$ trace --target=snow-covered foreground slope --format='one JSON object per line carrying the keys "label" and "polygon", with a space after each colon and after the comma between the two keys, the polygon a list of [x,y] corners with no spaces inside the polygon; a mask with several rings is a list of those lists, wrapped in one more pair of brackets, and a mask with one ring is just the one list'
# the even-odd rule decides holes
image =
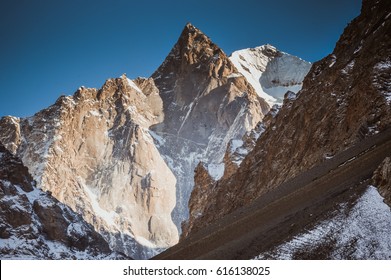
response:
{"label": "snow-covered foreground slope", "polygon": [[259,96],[263,98],[271,105],[282,102],[285,92],[290,91],[296,93],[301,89],[303,80],[311,68],[311,64],[297,57],[280,51],[270,45],[264,45],[259,47],[240,50],[233,52],[230,59],[239,71],[239,72],[245,76],[248,81],[255,89]]}
{"label": "snow-covered foreground slope", "polygon": [[382,198],[375,187],[369,186],[365,192],[358,198],[353,206],[348,206],[347,203],[340,204],[339,207],[330,219],[320,222],[299,235],[273,249],[273,251],[263,253],[256,258],[258,259],[282,259],[309,258],[322,255],[326,258],[331,259],[391,259],[391,212],[389,206],[384,203]]}

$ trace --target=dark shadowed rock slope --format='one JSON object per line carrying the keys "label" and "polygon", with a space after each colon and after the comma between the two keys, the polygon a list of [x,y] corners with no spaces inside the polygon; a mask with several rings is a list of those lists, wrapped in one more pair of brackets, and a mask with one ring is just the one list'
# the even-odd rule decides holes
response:
{"label": "dark shadowed rock slope", "polygon": [[[257,142],[255,147],[243,161],[237,172],[228,178],[209,184],[209,191],[198,192],[203,196],[207,195],[207,198],[194,195],[190,204],[204,211],[190,217],[188,232],[194,232],[238,208],[249,203],[282,183],[319,163],[325,161],[363,139],[386,129],[391,124],[391,59],[391,6],[389,1],[382,1],[364,1],[360,15],[345,28],[332,54],[315,63],[306,77],[303,86],[296,99],[285,102],[281,110],[271,122]],[[199,178],[195,177],[196,189]],[[201,177],[204,172],[197,172]]]}
{"label": "dark shadowed rock slope", "polygon": [[1,145],[0,147],[0,259],[103,259],[122,258],[126,256],[111,252],[106,241],[95,231],[93,227],[84,221],[80,216],[51,196],[51,194],[37,189],[33,180],[27,169],[20,161]]}

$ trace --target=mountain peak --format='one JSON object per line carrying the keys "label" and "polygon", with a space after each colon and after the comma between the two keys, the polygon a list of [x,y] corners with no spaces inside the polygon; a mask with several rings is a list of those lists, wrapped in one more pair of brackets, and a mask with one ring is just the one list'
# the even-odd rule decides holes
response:
{"label": "mountain peak", "polygon": [[[187,23],[181,33],[176,43],[162,64],[152,76],[155,81],[166,74],[182,72],[207,72],[211,75],[220,76],[227,73],[236,72],[233,65],[229,60],[225,53],[206,35],[200,30],[190,23]],[[217,68],[221,68],[222,65],[226,65],[227,71],[222,71],[219,75]]]}
{"label": "mountain peak", "polygon": [[189,22],[185,25],[184,30],[188,30],[191,31],[198,30],[199,32],[199,29],[195,27],[192,23]]}
{"label": "mountain peak", "polygon": [[210,39],[209,37],[205,35],[202,31],[190,23],[187,23],[182,31],[177,43],[182,42],[181,46],[185,48],[190,49],[194,46],[194,43],[200,43],[205,46],[214,45],[214,44]]}
{"label": "mountain peak", "polygon": [[311,64],[297,57],[280,51],[275,47],[269,44],[265,44],[257,47],[238,50],[231,54],[230,59],[233,63],[240,73],[242,73],[254,88],[259,95],[272,105],[278,103],[282,103],[284,99],[284,94],[288,91],[298,92],[301,88],[304,78],[310,69]]}

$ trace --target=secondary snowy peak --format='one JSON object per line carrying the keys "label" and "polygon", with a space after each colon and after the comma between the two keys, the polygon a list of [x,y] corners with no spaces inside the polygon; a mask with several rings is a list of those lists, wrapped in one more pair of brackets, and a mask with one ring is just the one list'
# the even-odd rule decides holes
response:
{"label": "secondary snowy peak", "polygon": [[0,145],[0,245],[0,259],[92,259],[121,258],[126,257],[111,252],[107,243],[96,231],[77,214],[54,198],[51,194],[38,189],[27,169],[17,157],[13,156],[10,152]]}
{"label": "secondary snowy peak", "polygon": [[268,44],[259,47],[240,50],[233,52],[229,58],[237,68],[241,74],[243,74],[259,95],[263,98],[271,105],[282,102],[284,95],[287,91],[291,91],[297,93],[301,88],[304,79],[311,67],[311,64],[297,57],[280,51]]}

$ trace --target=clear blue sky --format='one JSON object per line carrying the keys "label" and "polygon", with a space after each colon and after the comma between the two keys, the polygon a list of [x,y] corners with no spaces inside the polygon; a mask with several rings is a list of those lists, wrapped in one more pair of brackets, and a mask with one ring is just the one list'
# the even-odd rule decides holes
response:
{"label": "clear blue sky", "polygon": [[149,77],[162,62],[176,41],[186,23],[191,22],[205,33],[228,54],[239,49],[253,47],[269,43],[281,50],[298,56],[313,63],[331,52],[344,28],[360,12],[361,0],[331,0],[325,1],[303,0],[290,1],[274,0],[195,0],[191,1],[179,0],[141,0],[137,1],[123,0],[0,0],[0,116],[11,115],[22,117],[29,116],[53,103],[62,94],[71,95],[81,85],[88,87],[100,87],[107,78],[118,77],[125,72],[131,79],[140,76]]}

